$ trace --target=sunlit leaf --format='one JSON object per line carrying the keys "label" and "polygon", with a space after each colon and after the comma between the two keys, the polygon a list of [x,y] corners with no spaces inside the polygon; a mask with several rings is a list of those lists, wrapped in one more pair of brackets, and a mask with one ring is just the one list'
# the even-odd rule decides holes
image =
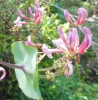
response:
{"label": "sunlit leaf", "polygon": [[19,69],[15,69],[16,77],[18,81],[19,85],[19,86],[24,93],[26,95],[31,98],[39,100],[42,100],[41,95],[39,90],[38,81],[38,71],[36,65],[37,54],[37,50],[33,47],[23,44],[20,42],[14,42],[12,45],[12,52],[14,56],[15,63],[18,65],[23,65],[28,73],[25,72]]}

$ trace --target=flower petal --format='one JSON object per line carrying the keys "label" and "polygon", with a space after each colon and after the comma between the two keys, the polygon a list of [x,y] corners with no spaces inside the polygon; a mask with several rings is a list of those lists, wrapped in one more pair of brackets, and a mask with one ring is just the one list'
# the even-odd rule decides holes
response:
{"label": "flower petal", "polygon": [[0,80],[3,80],[5,78],[6,74],[6,72],[4,68],[0,67],[0,71],[4,72],[3,73],[1,77],[0,76]]}
{"label": "flower petal", "polygon": [[40,24],[40,23],[42,20],[43,14],[40,7],[38,3],[35,3],[34,11],[35,13],[35,18],[36,24]]}
{"label": "flower petal", "polygon": [[35,17],[30,7],[29,6],[28,11],[29,13],[31,18],[34,19]]}
{"label": "flower petal", "polygon": [[49,58],[53,58],[52,53],[62,53],[63,51],[64,50],[56,49],[50,49],[45,45],[47,44],[43,44],[42,46],[42,50]]}
{"label": "flower petal", "polygon": [[88,12],[83,8],[79,8],[78,11],[79,16],[78,14],[77,26],[78,25],[79,25],[83,24],[88,15]]}
{"label": "flower petal", "polygon": [[18,9],[17,12],[20,17],[25,19],[26,20],[30,20],[30,18],[29,18],[25,15],[22,13],[20,9]]}
{"label": "flower petal", "polygon": [[86,50],[91,46],[92,42],[92,36],[91,32],[87,27],[83,27],[83,32],[84,30],[85,37],[81,45],[80,46],[78,54],[83,54],[85,51]]}
{"label": "flower petal", "polygon": [[67,62],[69,69],[69,75],[72,75],[73,73],[73,65],[71,64],[69,59],[67,57]]}
{"label": "flower petal", "polygon": [[24,42],[28,45],[31,46],[35,46],[35,45],[31,40],[31,36],[29,34],[28,39],[28,41]]}
{"label": "flower petal", "polygon": [[66,46],[67,46],[67,41],[64,35],[64,33],[61,27],[59,25],[58,29],[58,33],[61,39],[62,39]]}
{"label": "flower petal", "polygon": [[62,39],[55,39],[57,40],[52,40],[53,44],[54,44],[59,48],[62,50],[64,50],[68,51],[68,50],[64,43]]}
{"label": "flower petal", "polygon": [[46,44],[43,44],[42,46],[42,50],[49,58],[53,58],[52,53],[48,51],[48,46],[47,48]]}
{"label": "flower petal", "polygon": [[79,45],[79,38],[78,33],[76,28],[73,28],[72,31],[69,31],[68,36],[68,38],[70,46],[71,51],[74,52],[77,48]]}
{"label": "flower petal", "polygon": [[64,10],[64,15],[68,22],[71,24],[73,23],[70,17],[70,15],[67,9]]}
{"label": "flower petal", "polygon": [[20,17],[16,17],[18,18],[14,21],[14,25],[15,23],[17,27],[22,27],[22,24],[28,24],[28,22],[21,21],[21,18]]}

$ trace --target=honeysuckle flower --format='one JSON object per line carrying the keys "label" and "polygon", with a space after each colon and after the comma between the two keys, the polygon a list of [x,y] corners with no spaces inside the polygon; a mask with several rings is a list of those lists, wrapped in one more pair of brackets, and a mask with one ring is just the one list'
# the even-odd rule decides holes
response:
{"label": "honeysuckle flower", "polygon": [[[91,32],[87,27],[83,27],[83,31],[85,35],[85,37],[81,45],[79,47],[79,38],[78,33],[76,28],[74,28],[70,31],[68,33],[68,40],[64,37],[60,39],[62,39],[64,42],[64,38],[66,39],[67,43],[65,43],[65,45],[68,49],[70,53],[71,52],[73,54],[82,54],[91,46],[92,40],[92,36]],[[58,31],[59,29],[60,28],[61,30],[61,27],[59,27],[58,26]],[[59,33],[62,35],[63,33],[64,32]],[[63,36],[64,36],[64,35],[63,34]],[[67,44],[67,45],[66,46],[66,44]],[[61,46],[62,48],[62,45]]]}
{"label": "honeysuckle flower", "polygon": [[54,44],[58,47],[55,49],[50,49],[45,45],[47,44],[43,44],[42,49],[42,50],[44,53],[45,54],[50,58],[54,57],[52,55],[52,53],[63,53],[61,54],[65,55],[66,59],[65,59],[67,63],[68,67],[67,71],[66,68],[64,74],[67,78],[73,74],[73,66],[70,62],[70,59],[74,57],[75,57],[76,54],[84,54],[85,51],[91,46],[92,40],[92,36],[91,32],[87,27],[83,27],[83,31],[85,36],[83,41],[79,47],[79,42],[80,44],[78,33],[76,28],[74,28],[68,32],[67,36],[65,36],[63,31],[61,27],[58,27],[58,33],[60,37],[60,39],[54,40],[52,40],[53,44]]}
{"label": "honeysuckle flower", "polygon": [[35,45],[31,40],[31,36],[26,37],[29,39],[25,42],[25,43],[30,46],[35,46]]}
{"label": "honeysuckle flower", "polygon": [[18,16],[21,16],[19,17],[24,18],[26,20],[30,20],[30,18],[23,14],[20,9],[17,10]]}
{"label": "honeysuckle flower", "polygon": [[36,24],[41,24],[39,23],[43,20],[42,19],[43,14],[40,8],[40,5],[37,3],[35,3],[34,12],[35,12],[35,16]]}
{"label": "honeysuckle flower", "polygon": [[26,20],[31,20],[35,21],[36,24],[40,24],[42,21],[43,14],[41,9],[39,3],[36,2],[35,5],[34,9],[34,13],[33,13],[31,8],[29,6],[28,11],[31,18],[27,17],[26,15],[22,13],[20,9],[17,10],[18,14],[18,16]]}
{"label": "honeysuckle flower", "polygon": [[49,58],[53,58],[52,53],[60,53],[64,50],[56,49],[50,49],[45,45],[47,44],[43,44],[42,46],[42,50]]}
{"label": "honeysuckle flower", "polygon": [[14,21],[14,25],[15,23],[17,27],[22,27],[23,23],[25,25],[29,23],[27,22],[21,21],[21,18],[20,17],[16,17],[18,18]]}
{"label": "honeysuckle flower", "polygon": [[78,33],[76,28],[73,28],[72,31],[69,31],[68,34],[69,47],[72,52],[76,52],[77,49],[79,45],[79,38]]}
{"label": "honeysuckle flower", "polygon": [[[78,19],[76,23],[75,24],[77,25],[82,25],[87,17],[88,16],[88,12],[83,8],[79,8],[78,11]],[[64,15],[67,20],[70,24],[74,24],[75,23],[73,23],[71,19],[70,14],[66,8],[64,11]]]}
{"label": "honeysuckle flower", "polygon": [[65,68],[64,74],[68,79],[70,75],[71,76],[73,73],[73,69],[74,71],[73,66],[70,61],[69,58],[66,58],[68,69]]}
{"label": "honeysuckle flower", "polygon": [[54,40],[52,40],[53,44],[55,44],[57,47],[57,49],[50,49],[44,44],[42,47],[43,52],[49,57],[50,53],[52,56],[52,53],[62,53],[64,52],[71,53],[69,54],[73,56],[77,54],[82,54],[91,46],[92,40],[92,36],[91,32],[87,27],[83,27],[83,31],[85,35],[85,37],[83,41],[79,47],[79,38],[78,33],[76,28],[74,28],[68,32],[68,34],[67,39],[65,36],[63,31],[61,27],[58,27],[58,34],[60,35],[60,39]]}
{"label": "honeysuckle flower", "polygon": [[6,74],[6,72],[4,68],[0,67],[0,71],[4,72],[3,73],[1,77],[0,76],[0,80],[3,80],[5,78]]}
{"label": "honeysuckle flower", "polygon": [[82,54],[91,46],[92,42],[92,34],[90,30],[88,28],[84,27],[83,26],[83,31],[85,35],[85,37],[82,43],[79,48],[78,54]]}
{"label": "honeysuckle flower", "polygon": [[67,46],[66,48],[65,44],[62,39],[55,39],[57,40],[52,40],[53,44],[54,44],[60,49],[64,51],[64,50],[68,51]]}

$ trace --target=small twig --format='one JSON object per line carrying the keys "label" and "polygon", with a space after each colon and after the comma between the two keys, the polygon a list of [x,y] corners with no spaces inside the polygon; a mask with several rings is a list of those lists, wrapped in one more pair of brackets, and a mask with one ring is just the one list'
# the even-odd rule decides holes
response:
{"label": "small twig", "polygon": [[44,54],[40,56],[37,61],[37,64],[41,62],[40,61],[47,55],[45,54]]}
{"label": "small twig", "polygon": [[10,29],[11,26],[12,27],[6,19],[0,14],[0,17],[6,22]]}

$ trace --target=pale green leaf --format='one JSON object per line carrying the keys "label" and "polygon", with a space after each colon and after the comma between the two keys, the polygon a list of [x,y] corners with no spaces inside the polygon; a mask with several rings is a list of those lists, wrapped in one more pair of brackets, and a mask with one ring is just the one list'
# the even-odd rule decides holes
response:
{"label": "pale green leaf", "polygon": [[39,90],[38,79],[38,71],[36,65],[37,53],[37,49],[33,47],[23,44],[20,42],[14,42],[12,45],[12,52],[14,56],[14,59],[16,64],[21,66],[22,65],[23,65],[28,73],[28,74],[25,72],[19,69],[15,69],[16,77],[18,81],[19,85],[19,86],[24,93],[26,95],[31,98],[38,100],[42,100],[42,98]]}

